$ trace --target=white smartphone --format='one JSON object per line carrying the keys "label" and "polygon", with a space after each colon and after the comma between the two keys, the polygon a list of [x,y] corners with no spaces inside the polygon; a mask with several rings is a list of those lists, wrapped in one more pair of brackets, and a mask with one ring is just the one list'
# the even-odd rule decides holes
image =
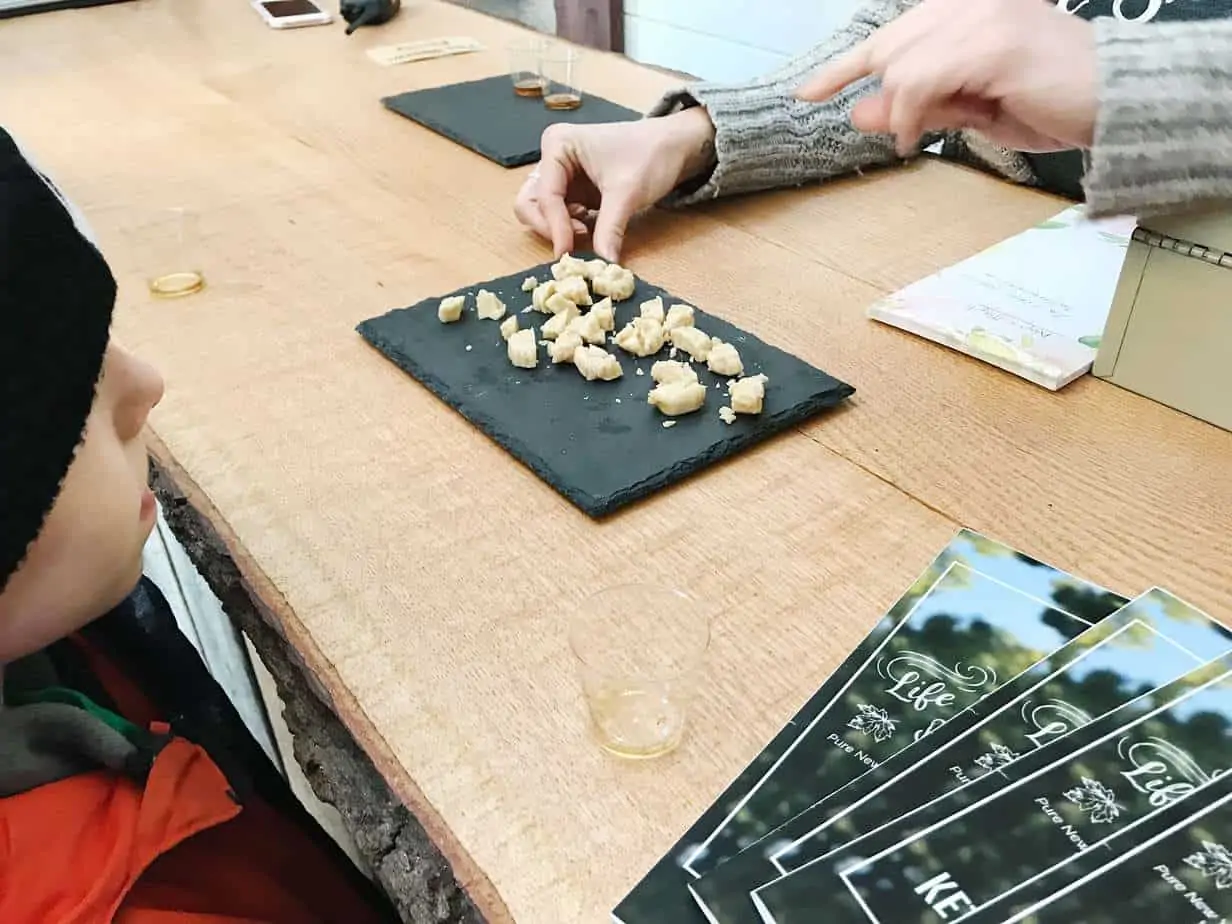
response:
{"label": "white smartphone", "polygon": [[284,29],[329,24],[332,19],[331,14],[324,10],[311,0],[253,0],[252,5],[271,28]]}

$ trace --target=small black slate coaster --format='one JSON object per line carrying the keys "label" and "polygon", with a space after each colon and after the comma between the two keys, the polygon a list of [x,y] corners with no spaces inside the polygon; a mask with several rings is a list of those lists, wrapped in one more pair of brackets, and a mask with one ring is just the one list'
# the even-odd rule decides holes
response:
{"label": "small black slate coaster", "polygon": [[586,124],[640,120],[641,113],[592,94],[582,93],[583,104],[577,109],[566,111],[547,110],[540,98],[519,97],[513,93],[511,79],[507,74],[495,77],[409,92],[382,99],[382,103],[392,111],[421,124],[503,166],[513,168],[536,162],[541,158],[540,142],[543,131],[553,123]]}
{"label": "small black slate coaster", "polygon": [[[511,366],[496,321],[478,320],[473,296],[482,287],[498,295],[523,327],[540,328],[548,316],[523,310],[531,301],[520,285],[529,274],[542,281],[551,277],[549,263],[507,277],[470,286],[453,293],[470,295],[462,321],[444,325],[437,318],[438,297],[362,322],[356,330],[369,342],[589,515],[599,518],[670,485],[841,402],[855,391],[852,387],[716,317],[696,310],[697,327],[737,347],[748,375],[763,373],[769,378],[762,415],[742,415],[730,426],[721,420],[717,410],[728,403],[727,377],[713,375],[702,363],[693,365],[710,391],[705,407],[664,428],[665,417],[647,402],[653,361],[669,357],[666,348],[656,356],[638,359],[609,343],[605,347],[619,358],[625,374],[614,382],[587,382],[571,364],[552,364],[545,347],[539,346],[539,367],[530,371]],[[661,295],[666,306],[685,301],[639,279],[634,297],[616,305],[616,330],[639,314],[641,302]]]}

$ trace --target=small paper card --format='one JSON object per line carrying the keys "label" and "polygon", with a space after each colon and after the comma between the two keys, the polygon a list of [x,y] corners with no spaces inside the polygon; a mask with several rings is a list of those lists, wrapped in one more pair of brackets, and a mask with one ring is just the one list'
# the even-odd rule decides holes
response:
{"label": "small paper card", "polygon": [[1108,842],[1109,852],[1093,852],[1079,856],[1000,901],[995,902],[963,920],[971,924],[1000,924],[1028,920],[1034,924],[1124,924],[1128,921],[1161,921],[1222,924],[1232,918],[1232,775],[1224,774],[1209,786],[1155,815],[1125,827]]}
{"label": "small paper card", "polygon": [[[1071,576],[973,532],[963,530],[773,741],[612,913],[623,924],[684,924],[702,916],[684,885],[754,843],[764,834],[931,732],[982,697],[1122,606],[1127,601],[1113,593]],[[835,737],[850,747],[836,747]]]}
{"label": "small paper card", "polygon": [[394,45],[373,47],[367,50],[368,56],[378,64],[389,66],[479,51],[483,49],[483,45],[473,38],[465,37],[443,37],[407,42]]}
{"label": "small paper card", "polygon": [[816,909],[825,907],[827,924],[885,924],[907,920],[944,922],[959,919],[1007,897],[1081,856],[1113,850],[1113,836],[1149,819],[1173,804],[1201,792],[1224,773],[1232,746],[1232,657],[1230,653],[1074,732],[1067,748],[1038,750],[986,777],[966,784],[894,825],[754,891],[753,899],[767,924],[794,924],[816,920]]}
{"label": "small paper card", "polygon": [[1167,592],[1155,588],[975,704],[928,739],[927,746],[902,752],[878,768],[769,834],[759,843],[689,887],[710,918],[726,924],[756,924],[758,917],[748,895],[764,883],[841,849],[855,848],[887,826],[969,781],[996,775],[998,770],[1032,752],[1058,742],[1065,748],[1065,736],[1148,691],[1159,689],[1210,659],[1232,650],[1232,631]]}

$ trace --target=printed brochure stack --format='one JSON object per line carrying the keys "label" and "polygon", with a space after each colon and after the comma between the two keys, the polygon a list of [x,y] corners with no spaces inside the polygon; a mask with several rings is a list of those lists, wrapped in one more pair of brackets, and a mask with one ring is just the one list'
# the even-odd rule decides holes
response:
{"label": "printed brochure stack", "polygon": [[951,922],[1194,922],[1232,920],[1232,725],[1232,631],[1161,587],[1127,599],[971,531],[961,531],[783,730],[611,913],[616,924],[947,924]]}

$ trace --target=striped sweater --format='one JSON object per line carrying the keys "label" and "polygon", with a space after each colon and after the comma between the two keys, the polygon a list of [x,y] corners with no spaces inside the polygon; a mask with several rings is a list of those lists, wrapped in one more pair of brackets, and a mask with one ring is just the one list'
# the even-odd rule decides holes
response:
{"label": "striped sweater", "polygon": [[[1178,210],[1198,201],[1232,200],[1232,21],[1128,23],[1105,17],[1095,20],[1098,67],[1099,114],[1084,179],[1087,207],[1092,214],[1145,214]],[[816,181],[898,161],[891,137],[861,134],[849,122],[851,107],[875,85],[870,80],[856,83],[822,106],[798,101],[792,93],[820,64],[847,50],[918,1],[914,0],[867,0],[850,22],[827,40],[768,76],[737,84],[699,83],[668,93],[649,114],[662,115],[698,104],[705,106],[716,129],[716,166],[704,183],[673,195],[669,204],[683,205],[710,198]],[[947,147],[1013,181],[1033,185],[1037,180],[1027,156],[995,147],[971,132],[947,139]]]}

